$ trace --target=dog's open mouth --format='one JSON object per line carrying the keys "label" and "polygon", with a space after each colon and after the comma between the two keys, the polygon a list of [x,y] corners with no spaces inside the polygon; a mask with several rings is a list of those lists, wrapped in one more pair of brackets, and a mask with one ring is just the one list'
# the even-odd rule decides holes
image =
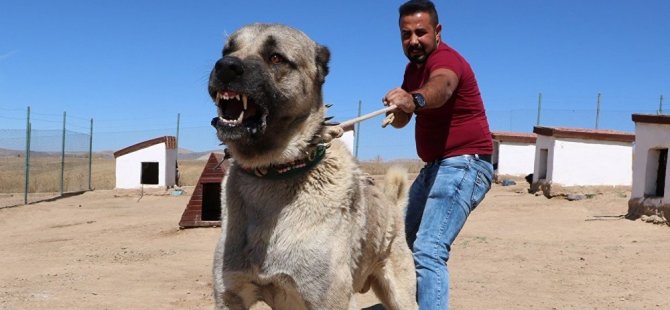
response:
{"label": "dog's open mouth", "polygon": [[216,91],[214,101],[218,109],[218,116],[212,120],[212,125],[217,128],[223,130],[236,128],[245,129],[250,133],[254,134],[265,127],[265,120],[267,113],[262,107],[254,103],[253,99],[245,94],[228,90]]}

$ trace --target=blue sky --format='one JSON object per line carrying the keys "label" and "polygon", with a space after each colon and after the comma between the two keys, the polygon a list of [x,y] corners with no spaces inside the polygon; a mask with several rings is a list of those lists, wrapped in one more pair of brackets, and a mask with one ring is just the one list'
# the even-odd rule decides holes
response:
{"label": "blue sky", "polygon": [[[33,1],[3,0],[0,4],[0,129],[25,129],[26,107],[31,106],[34,130],[61,129],[63,111],[68,113],[68,130],[88,133],[89,119],[94,118],[94,150],[114,150],[152,137],[176,133],[177,112],[181,114],[180,147],[198,151],[216,149],[218,144],[208,123],[215,112],[206,91],[209,70],[218,57],[226,36],[245,24],[256,22],[283,23],[298,28],[318,42],[330,48],[332,57],[324,91],[326,101],[334,105],[329,114],[342,121],[355,117],[361,100],[363,114],[381,108],[380,98],[389,90],[400,85],[406,60],[401,49],[397,23],[397,8],[403,1],[77,1]],[[633,131],[631,112],[654,113],[659,107],[661,95],[670,96],[670,1],[599,1],[462,0],[458,1],[435,1],[443,28],[443,39],[467,58],[475,70],[493,130],[531,131],[536,119],[538,93],[542,93],[542,125],[572,127],[593,127],[597,94],[602,93],[600,128]],[[359,155],[360,159],[383,158],[416,158],[411,127],[400,130],[380,128],[381,117],[361,123]],[[663,111],[670,111],[670,104],[666,98]]]}

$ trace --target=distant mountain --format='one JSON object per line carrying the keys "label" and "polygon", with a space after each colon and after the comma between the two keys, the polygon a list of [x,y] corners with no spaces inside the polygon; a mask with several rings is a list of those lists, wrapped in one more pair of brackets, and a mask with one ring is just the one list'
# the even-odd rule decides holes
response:
{"label": "distant mountain", "polygon": [[217,150],[204,151],[200,152],[195,152],[191,151],[188,153],[182,153],[180,148],[180,152],[177,159],[182,160],[208,160],[210,153],[223,153],[223,149]]}
{"label": "distant mountain", "polygon": [[18,156],[24,153],[24,151],[13,150],[0,148],[0,156],[6,157],[9,156]]}

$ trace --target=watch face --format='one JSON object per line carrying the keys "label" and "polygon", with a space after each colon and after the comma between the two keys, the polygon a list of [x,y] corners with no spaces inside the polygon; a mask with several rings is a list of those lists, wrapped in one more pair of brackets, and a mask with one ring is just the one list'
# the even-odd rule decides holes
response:
{"label": "watch face", "polygon": [[415,110],[418,110],[424,107],[425,107],[426,104],[423,95],[422,95],[418,93],[414,93],[416,94],[412,94],[414,101],[413,99],[415,106]]}

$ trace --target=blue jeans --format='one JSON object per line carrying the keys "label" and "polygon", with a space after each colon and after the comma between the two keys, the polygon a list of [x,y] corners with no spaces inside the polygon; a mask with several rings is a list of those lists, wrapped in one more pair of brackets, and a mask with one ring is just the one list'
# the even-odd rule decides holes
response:
{"label": "blue jeans", "polygon": [[473,156],[465,155],[452,157],[426,164],[412,185],[409,194],[409,203],[405,218],[407,242],[413,253],[417,276],[417,301],[421,310],[434,309],[448,309],[449,272],[446,265],[452,244],[464,225],[469,214],[482,200],[490,188],[494,169],[491,164]]}

